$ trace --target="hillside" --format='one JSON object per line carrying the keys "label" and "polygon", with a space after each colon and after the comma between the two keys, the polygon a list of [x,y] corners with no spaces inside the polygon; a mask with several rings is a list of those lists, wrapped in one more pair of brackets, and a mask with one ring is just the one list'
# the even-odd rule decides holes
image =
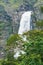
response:
{"label": "hillside", "polygon": [[[0,65],[43,65],[43,0],[0,0]],[[20,32],[21,34],[23,29],[23,32],[24,30],[23,35],[21,35],[18,33],[19,31],[20,28]],[[20,52],[20,56],[16,59],[15,55],[19,55]],[[22,14],[25,12],[25,15]],[[20,25],[21,22],[22,25]],[[28,10],[28,14],[27,12]],[[24,53],[22,52],[24,51]],[[32,15],[29,15],[30,14]],[[19,54],[16,54],[17,53]],[[23,56],[22,54],[23,53]]]}
{"label": "hillside", "polygon": [[[1,23],[0,28],[1,32],[0,33],[0,39],[6,39],[4,40],[9,39],[7,38],[11,35],[10,34],[14,33],[12,34],[18,33],[19,24],[20,22],[21,16],[25,10],[26,11],[32,10],[34,14],[33,21],[39,20],[43,20],[43,0],[0,0],[0,25]],[[16,30],[15,31],[15,29],[16,29]],[[5,43],[5,42],[4,41],[4,43]]]}

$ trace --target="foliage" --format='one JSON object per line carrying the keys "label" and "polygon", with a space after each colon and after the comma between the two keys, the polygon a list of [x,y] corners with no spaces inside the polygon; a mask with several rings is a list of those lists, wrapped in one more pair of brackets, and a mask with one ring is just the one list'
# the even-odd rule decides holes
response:
{"label": "foliage", "polygon": [[43,13],[43,7],[40,8],[42,13]]}
{"label": "foliage", "polygon": [[19,41],[23,39],[17,34],[12,34],[7,41],[7,46],[16,46],[18,42]]}
{"label": "foliage", "polygon": [[39,21],[36,21],[36,28],[39,29],[43,30],[43,20]]}
{"label": "foliage", "polygon": [[[43,31],[31,31],[27,34],[28,36],[28,41],[30,37],[30,43],[29,41],[24,43],[24,45],[23,46],[26,53],[26,54],[27,55],[23,56],[22,57],[21,65],[43,65]],[[28,35],[29,33],[30,35],[31,36]],[[21,57],[20,56],[20,58],[21,58]]]}
{"label": "foliage", "polygon": [[[8,53],[6,58],[7,60],[5,60],[2,62],[2,65],[43,65],[43,30],[33,30],[23,34],[27,36],[27,41],[24,41],[24,42],[22,46],[23,46],[23,49],[26,52],[26,54],[22,55],[16,59],[13,56],[14,53],[10,51]],[[16,34],[15,37],[12,36],[13,39],[12,42],[15,42],[21,38],[18,38],[18,34],[17,37],[16,37]],[[10,38],[10,40],[12,39]],[[16,39],[15,38],[16,38]],[[15,40],[14,39],[15,39]],[[22,41],[21,42],[22,42]],[[13,43],[12,44],[13,44]]]}
{"label": "foliage", "polygon": [[13,61],[4,61],[3,60],[2,65],[17,65],[19,64]]}
{"label": "foliage", "polygon": [[2,60],[3,59],[0,59],[0,65],[3,65],[1,64]]}

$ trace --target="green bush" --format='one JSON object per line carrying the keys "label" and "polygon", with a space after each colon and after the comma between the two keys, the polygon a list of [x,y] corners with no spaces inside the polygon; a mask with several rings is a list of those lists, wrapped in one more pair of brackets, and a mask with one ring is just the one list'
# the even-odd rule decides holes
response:
{"label": "green bush", "polygon": [[[8,52],[7,57],[6,56],[7,60],[4,60],[2,63],[2,65],[43,65],[43,30],[38,31],[40,30],[33,30],[31,31],[30,31],[26,33],[23,34],[27,36],[27,41],[24,41],[23,46],[22,44],[23,50],[27,53],[23,55],[22,55],[16,59],[13,57],[13,52]],[[19,36],[15,37],[14,38],[16,38],[15,41],[16,39],[19,40],[17,37]],[[13,42],[13,41],[12,40],[12,42]],[[22,42],[22,41],[21,40],[21,42]],[[13,38],[12,38],[12,39],[13,39]]]}
{"label": "green bush", "polygon": [[[28,41],[28,42],[25,42],[23,46],[26,53],[27,54],[23,57],[22,62],[23,64],[21,65],[43,65],[43,31],[30,31],[30,33],[29,31],[27,35],[28,35]],[[29,38],[30,38],[30,42],[29,43]],[[29,36],[28,34],[30,34]],[[25,47],[26,47],[26,48],[25,49]]]}

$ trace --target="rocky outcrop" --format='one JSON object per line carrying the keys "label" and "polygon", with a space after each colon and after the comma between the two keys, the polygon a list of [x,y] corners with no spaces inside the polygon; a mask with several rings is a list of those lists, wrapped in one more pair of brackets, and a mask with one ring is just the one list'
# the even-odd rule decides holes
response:
{"label": "rocky outcrop", "polygon": [[11,25],[12,20],[11,16],[7,13],[2,5],[0,5],[0,42],[2,46],[4,42],[5,43],[4,39],[5,40],[10,36],[8,35],[12,34],[12,23]]}

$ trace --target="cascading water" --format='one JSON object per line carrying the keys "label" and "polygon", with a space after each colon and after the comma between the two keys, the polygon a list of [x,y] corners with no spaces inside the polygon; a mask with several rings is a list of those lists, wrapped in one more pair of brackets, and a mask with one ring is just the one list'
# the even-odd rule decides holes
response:
{"label": "cascading water", "polygon": [[31,28],[30,21],[31,23],[31,15],[32,11],[28,11],[24,13],[21,18],[20,25],[19,29],[18,34],[23,34],[25,32],[29,31]]}
{"label": "cascading water", "polygon": [[[31,23],[31,15],[32,11],[28,11],[24,13],[21,18],[20,25],[19,29],[18,34],[22,35],[23,33],[29,31],[31,28],[30,21]],[[20,53],[25,54],[25,52],[24,51],[19,49],[19,51],[17,48],[17,51],[15,55],[14,56],[15,58],[19,58],[17,57],[21,56]],[[26,36],[23,37],[21,36],[24,42],[25,40],[26,42]]]}

